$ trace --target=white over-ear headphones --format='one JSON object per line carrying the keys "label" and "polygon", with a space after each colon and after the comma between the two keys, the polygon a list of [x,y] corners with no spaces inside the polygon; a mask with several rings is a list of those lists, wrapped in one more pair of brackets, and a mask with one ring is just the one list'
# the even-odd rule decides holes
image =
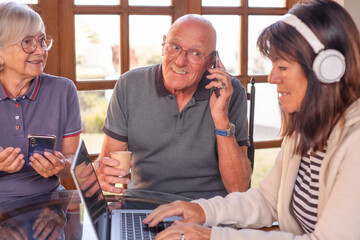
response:
{"label": "white over-ear headphones", "polygon": [[298,17],[292,14],[285,14],[280,20],[293,27],[301,34],[310,45],[314,51],[317,55],[313,63],[312,67],[319,81],[323,83],[330,83],[339,82],[345,71],[346,66],[345,63],[345,59],[342,53],[334,49],[324,49],[324,46],[317,37],[310,29],[306,24],[301,21]]}

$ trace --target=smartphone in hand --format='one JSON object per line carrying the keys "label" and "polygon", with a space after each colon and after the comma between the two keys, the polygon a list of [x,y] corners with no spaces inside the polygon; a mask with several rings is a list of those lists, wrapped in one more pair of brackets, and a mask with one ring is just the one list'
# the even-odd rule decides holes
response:
{"label": "smartphone in hand", "polygon": [[26,162],[28,166],[30,166],[29,161],[30,163],[30,157],[35,153],[36,153],[43,155],[45,151],[53,153],[55,151],[56,137],[57,136],[51,135],[43,135],[29,134],[28,137],[28,143],[27,141],[28,149],[28,153],[27,160]]}
{"label": "smartphone in hand", "polygon": [[[218,51],[216,50],[214,50],[214,59],[213,68],[217,68],[219,67],[218,60],[219,62],[219,58]],[[217,98],[220,96],[219,88],[213,87],[213,90]],[[218,79],[214,79],[213,81],[218,81]]]}

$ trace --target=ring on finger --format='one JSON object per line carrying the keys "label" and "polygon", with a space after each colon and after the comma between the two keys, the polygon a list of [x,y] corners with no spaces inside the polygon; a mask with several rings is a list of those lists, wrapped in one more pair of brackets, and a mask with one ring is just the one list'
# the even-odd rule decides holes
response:
{"label": "ring on finger", "polygon": [[181,240],[185,240],[185,236],[184,232],[180,232],[181,236]]}
{"label": "ring on finger", "polygon": [[225,89],[226,87],[227,86],[223,83],[221,83],[220,89]]}

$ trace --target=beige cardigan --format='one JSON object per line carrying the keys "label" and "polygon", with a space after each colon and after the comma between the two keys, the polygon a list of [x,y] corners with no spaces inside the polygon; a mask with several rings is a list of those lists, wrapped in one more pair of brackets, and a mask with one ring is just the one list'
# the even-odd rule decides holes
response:
{"label": "beige cardigan", "polygon": [[275,220],[279,222],[280,231],[263,232],[259,230],[247,229],[237,230],[226,227],[212,227],[211,239],[216,240],[244,239],[249,240],[271,239],[282,240],[294,239],[301,240],[309,239],[360,240],[360,100],[358,100],[349,107],[345,114],[346,121],[344,129],[341,133],[340,123],[334,128],[329,138],[326,155],[321,166],[319,179],[320,186],[319,190],[318,219],[314,232],[310,234],[305,234],[292,213],[291,201],[295,182],[301,158],[300,156],[292,154],[295,145],[294,138],[285,138],[278,155],[275,164],[258,188],[251,189],[244,193],[232,193],[224,198],[216,197],[208,200],[202,199],[194,201],[200,204],[206,213],[206,226],[216,226],[220,224],[235,224],[240,228],[259,228],[272,225]]}

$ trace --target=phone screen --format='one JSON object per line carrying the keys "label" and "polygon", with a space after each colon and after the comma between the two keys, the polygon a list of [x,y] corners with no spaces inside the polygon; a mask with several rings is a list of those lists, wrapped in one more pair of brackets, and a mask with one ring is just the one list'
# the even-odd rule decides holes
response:
{"label": "phone screen", "polygon": [[55,150],[56,137],[53,135],[37,135],[31,134],[29,135],[28,136],[28,150],[27,165],[29,165],[29,158],[35,153],[37,153],[43,155],[45,151],[53,153]]}

